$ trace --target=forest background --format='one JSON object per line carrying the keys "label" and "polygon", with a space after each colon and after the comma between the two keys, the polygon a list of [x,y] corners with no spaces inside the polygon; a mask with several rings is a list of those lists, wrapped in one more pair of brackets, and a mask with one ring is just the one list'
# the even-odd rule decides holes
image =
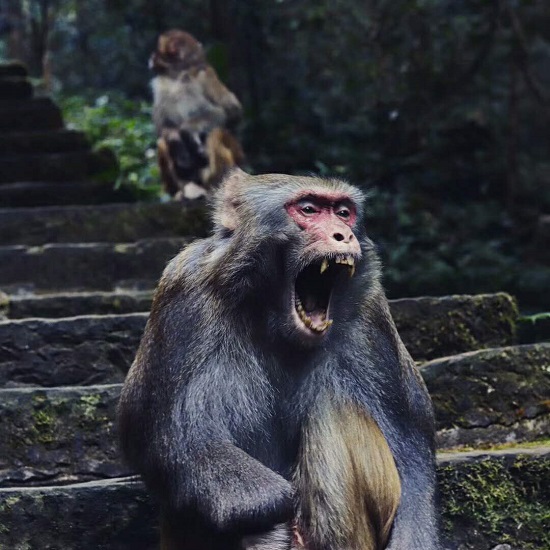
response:
{"label": "forest background", "polygon": [[157,199],[160,195],[147,61],[161,32],[171,28],[185,29],[201,40],[221,78],[243,103],[246,116],[240,132],[250,171],[341,176],[370,190],[368,229],[379,246],[385,266],[384,284],[392,297],[507,290],[518,297],[523,311],[550,309],[550,5],[547,0],[184,0],[0,0],[0,58],[24,60],[37,85],[61,104],[68,123],[86,131],[97,147],[108,146],[117,153],[120,169],[116,185],[130,187],[135,197]]}

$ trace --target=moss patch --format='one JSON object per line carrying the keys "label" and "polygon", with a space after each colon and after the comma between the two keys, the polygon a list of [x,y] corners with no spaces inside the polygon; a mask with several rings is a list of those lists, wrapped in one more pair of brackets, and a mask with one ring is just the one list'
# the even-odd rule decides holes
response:
{"label": "moss patch", "polygon": [[527,550],[550,548],[550,501],[548,493],[550,489],[541,488],[541,483],[550,478],[550,460],[519,455],[487,460],[450,464],[440,467],[438,471],[439,483],[442,496],[442,512],[443,524],[446,535],[450,540],[459,541],[467,548],[480,547],[481,544],[494,545],[506,543]]}

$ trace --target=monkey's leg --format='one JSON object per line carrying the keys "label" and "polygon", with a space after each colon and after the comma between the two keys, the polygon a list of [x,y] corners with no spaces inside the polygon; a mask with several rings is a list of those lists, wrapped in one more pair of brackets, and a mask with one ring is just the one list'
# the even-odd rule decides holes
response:
{"label": "monkey's leg", "polygon": [[243,538],[241,546],[242,550],[290,550],[295,547],[292,544],[293,539],[291,530],[288,524],[285,523],[276,525],[273,529],[268,532],[257,535],[249,536]]}
{"label": "monkey's leg", "polygon": [[176,177],[172,159],[171,158],[168,143],[164,138],[159,138],[157,141],[157,157],[163,183],[166,191],[170,196],[174,196],[179,190],[178,182]]}
{"label": "monkey's leg", "polygon": [[220,544],[220,541],[215,538],[208,529],[199,528],[191,522],[186,524],[181,518],[162,514],[160,524],[160,550],[219,550],[222,548],[225,550],[236,550],[234,543],[226,540]]}

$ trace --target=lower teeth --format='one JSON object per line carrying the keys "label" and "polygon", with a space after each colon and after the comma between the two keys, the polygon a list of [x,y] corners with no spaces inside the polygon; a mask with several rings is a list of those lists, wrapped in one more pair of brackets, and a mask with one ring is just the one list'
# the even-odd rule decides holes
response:
{"label": "lower teeth", "polygon": [[321,325],[313,325],[312,319],[306,314],[304,309],[299,299],[296,299],[296,308],[301,319],[308,328],[315,331],[320,332],[325,331],[332,323],[331,319],[327,321],[325,317]]}

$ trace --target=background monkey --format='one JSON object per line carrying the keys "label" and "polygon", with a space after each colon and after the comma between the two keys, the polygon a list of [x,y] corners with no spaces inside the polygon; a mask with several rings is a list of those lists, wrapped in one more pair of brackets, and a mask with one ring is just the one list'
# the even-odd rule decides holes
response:
{"label": "background monkey", "polygon": [[434,429],[431,402],[415,366],[397,334],[379,280],[379,264],[372,243],[364,233],[364,195],[356,188],[338,180],[278,175],[250,176],[235,168],[224,181],[216,195],[213,236],[191,244],[168,265],[159,284],[143,339],[126,381],[119,406],[120,431],[124,453],[161,501],[163,513],[163,549],[284,550],[304,544],[308,550],[435,550],[439,548],[434,506]]}
{"label": "background monkey", "polygon": [[183,191],[183,195],[195,198],[188,193],[201,193],[195,186],[186,186],[191,182],[207,188],[218,183],[227,168],[242,164],[245,156],[238,141],[227,128],[233,128],[242,116],[242,107],[235,95],[225,87],[207,61],[201,44],[191,34],[178,30],[170,30],[160,35],[156,51],[152,54],[149,64],[155,75],[152,82],[154,100],[153,109],[153,118],[158,138],[158,160],[166,191],[173,196]]}

